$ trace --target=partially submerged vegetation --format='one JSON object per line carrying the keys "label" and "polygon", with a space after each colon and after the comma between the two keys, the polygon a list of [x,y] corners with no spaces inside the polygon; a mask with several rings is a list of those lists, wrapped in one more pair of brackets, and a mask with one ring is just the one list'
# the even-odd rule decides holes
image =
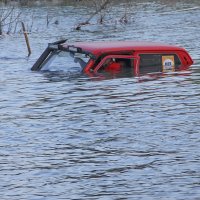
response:
{"label": "partially submerged vegetation", "polygon": [[[81,3],[81,4],[88,8],[89,13],[91,13],[86,20],[77,24],[75,28],[76,30],[80,30],[82,26],[90,24],[92,19],[95,17],[97,17],[97,19],[96,23],[101,24],[105,24],[108,20],[106,19],[110,18],[108,19],[110,20],[115,17],[116,19],[116,16],[108,17],[108,16],[110,12],[109,10],[112,8],[112,4],[115,2],[112,0],[90,0],[86,0]],[[126,1],[124,12],[120,18],[119,17],[119,22],[125,24],[128,22],[127,13],[127,9],[129,6],[130,2],[131,1],[127,0]]]}
{"label": "partially submerged vegetation", "polygon": [[5,34],[3,33],[10,34],[11,32],[15,33],[16,32],[18,23],[21,15],[21,11],[18,9],[17,9],[13,6],[11,7],[0,7],[0,35]]}
{"label": "partially submerged vegetation", "polygon": [[[54,19],[59,17],[57,14],[53,16],[51,14],[52,7],[55,5],[62,5],[71,6],[83,9],[87,12],[80,12],[81,20],[74,23],[71,28],[78,31],[82,30],[84,26],[97,25],[108,25],[115,28],[115,25],[125,25],[130,22],[131,22],[132,18],[131,13],[133,13],[134,8],[135,4],[139,3],[140,4],[144,2],[148,3],[154,1],[143,0],[142,2],[139,0],[121,0],[123,1],[115,0],[0,0],[0,35],[5,34],[13,34],[17,33],[22,32],[21,22],[24,22],[27,32],[30,33],[34,30],[33,29],[37,30],[38,26],[33,28],[33,23],[35,26],[35,18],[34,11],[35,7],[43,5],[45,8],[43,17],[37,20],[43,20],[44,27],[48,27],[54,24],[59,24],[59,19]],[[115,5],[121,3],[121,12],[119,13]],[[164,0],[163,1],[164,4],[169,4]],[[192,2],[196,2],[195,0]],[[159,1],[162,2],[162,0]]]}
{"label": "partially submerged vegetation", "polygon": [[[42,20],[45,20],[46,24],[44,24],[44,28],[46,26],[48,27],[52,24],[59,24],[59,20],[54,20],[56,16],[51,16],[50,11],[54,5],[61,5],[77,7],[83,8],[87,12],[80,12],[81,17],[81,21],[76,21],[72,28],[78,31],[82,30],[84,26],[91,25],[108,25],[113,27],[117,24],[121,25],[121,24],[125,25],[131,21],[131,17],[129,13],[133,13],[135,4],[142,4],[145,2],[149,4],[154,0],[142,0],[144,1],[136,0],[75,0],[0,0],[0,35],[5,34],[13,34],[18,33],[22,31],[21,24],[22,20],[24,22],[27,32],[31,33],[33,30],[33,25],[35,21],[34,10],[32,6],[41,6],[41,5],[45,7],[44,11],[46,14],[46,19],[44,19],[45,13],[44,13],[43,18],[39,18]],[[173,4],[165,0],[159,0],[160,4],[169,5]],[[116,9],[115,5],[120,3],[122,8],[120,13]],[[193,0],[192,2],[200,5],[199,0]],[[175,1],[173,1],[174,5],[179,0]],[[182,0],[183,2],[187,2],[187,0]],[[30,8],[29,12],[25,11]],[[199,8],[199,6],[194,8],[194,9]],[[35,30],[38,28],[34,26]],[[173,12],[173,10],[169,12],[168,13]],[[183,9],[184,11],[187,9]]]}
{"label": "partially submerged vegetation", "polygon": [[[26,27],[27,32],[31,33],[32,31],[33,23],[34,19],[34,15],[30,9],[29,15],[28,19],[24,11],[24,7],[20,7],[26,5],[26,7],[38,3],[38,2],[39,1],[22,0],[11,1],[7,0],[1,0],[2,5],[0,8],[0,35],[5,34],[13,34],[18,33],[22,31],[21,22],[23,21]],[[82,27],[86,25],[97,24],[105,24],[112,19],[116,18],[115,13],[111,14],[114,16],[109,16],[113,4],[115,0],[77,0],[73,1],[65,0],[44,0],[39,2],[40,3],[45,3],[46,7],[51,9],[50,5],[60,3],[72,4],[75,6],[79,6],[87,10],[87,15],[83,17],[83,21],[74,24],[74,30],[81,30]],[[128,23],[127,10],[131,2],[130,0],[125,0],[125,7],[124,12],[118,19],[119,22],[124,24]],[[51,18],[47,8],[46,13],[46,24],[47,28],[50,24]],[[56,21],[55,24],[59,24],[59,21]]]}

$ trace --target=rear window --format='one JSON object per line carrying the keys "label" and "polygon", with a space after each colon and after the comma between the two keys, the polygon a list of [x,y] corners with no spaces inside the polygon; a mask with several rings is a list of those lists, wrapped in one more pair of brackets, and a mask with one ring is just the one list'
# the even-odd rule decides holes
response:
{"label": "rear window", "polygon": [[181,64],[180,60],[176,54],[140,54],[140,73],[157,72],[167,72],[174,71],[178,70],[181,65]]}
{"label": "rear window", "polygon": [[87,64],[90,58],[86,54],[70,52],[66,52],[57,50],[57,51],[52,52],[50,56],[42,63],[43,67],[43,70],[56,71],[79,72],[83,71],[82,70]]}

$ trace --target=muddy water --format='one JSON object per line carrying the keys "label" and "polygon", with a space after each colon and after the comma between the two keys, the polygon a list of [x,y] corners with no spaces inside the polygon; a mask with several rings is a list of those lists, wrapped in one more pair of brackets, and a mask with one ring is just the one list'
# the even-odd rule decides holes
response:
{"label": "muddy water", "polygon": [[[152,3],[139,2],[128,9],[130,21],[127,25],[119,24],[118,20],[113,27],[113,20],[107,21],[106,25],[94,25],[85,27],[79,32],[73,30],[73,26],[84,18],[80,15],[88,12],[85,8],[71,7],[39,7],[26,10],[28,18],[34,12],[34,24],[30,37],[33,53],[29,59],[26,58],[26,51],[23,37],[19,35],[7,36],[0,39],[0,67],[0,86],[1,90],[0,103],[0,191],[1,199],[35,199],[106,199],[193,199],[200,199],[200,160],[199,156],[200,116],[200,80],[199,28],[200,8],[199,2],[191,3],[170,0],[168,4],[157,1]],[[99,40],[151,40],[165,42],[180,45],[186,48],[194,58],[195,63],[187,73],[164,77],[154,80],[140,81],[135,77],[122,78],[99,81],[94,81],[82,75],[76,76],[67,76],[67,74],[31,72],[29,69],[48,43],[65,37],[72,41]],[[124,13],[123,5],[113,6],[112,12]],[[51,23],[47,29],[45,19],[47,8],[51,16]],[[58,23],[54,23],[57,19]]]}

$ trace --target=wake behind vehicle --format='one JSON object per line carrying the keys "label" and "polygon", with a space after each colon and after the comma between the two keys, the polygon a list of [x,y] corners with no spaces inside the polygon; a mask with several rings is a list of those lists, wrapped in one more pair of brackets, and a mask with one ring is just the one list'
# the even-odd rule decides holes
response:
{"label": "wake behind vehicle", "polygon": [[185,49],[176,46],[165,44],[153,42],[124,41],[114,41],[92,42],[84,42],[66,43],[66,40],[62,40],[54,43],[50,43],[46,49],[39,58],[30,70],[38,71],[42,69],[46,70],[51,66],[55,71],[58,68],[66,69],[69,68],[73,70],[82,72],[90,76],[104,72],[109,73],[123,73],[128,71],[134,76],[139,76],[140,74],[153,73],[162,73],[179,71],[186,70],[193,64],[193,60]]}

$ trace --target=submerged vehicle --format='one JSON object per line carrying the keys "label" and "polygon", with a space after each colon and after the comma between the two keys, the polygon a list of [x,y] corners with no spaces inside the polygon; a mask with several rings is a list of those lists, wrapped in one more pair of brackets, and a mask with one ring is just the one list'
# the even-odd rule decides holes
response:
{"label": "submerged vehicle", "polygon": [[64,64],[65,65],[73,70],[77,70],[85,73],[90,76],[103,72],[110,73],[121,73],[129,71],[133,76],[139,76],[140,74],[153,73],[165,73],[186,70],[193,64],[193,60],[185,49],[183,48],[171,45],[153,42],[125,41],[114,41],[92,42],[83,42],[67,43],[65,39],[54,43],[50,43],[46,49],[32,67],[31,70],[38,71],[42,69],[48,69],[49,65],[55,70],[59,67],[64,68]]}

